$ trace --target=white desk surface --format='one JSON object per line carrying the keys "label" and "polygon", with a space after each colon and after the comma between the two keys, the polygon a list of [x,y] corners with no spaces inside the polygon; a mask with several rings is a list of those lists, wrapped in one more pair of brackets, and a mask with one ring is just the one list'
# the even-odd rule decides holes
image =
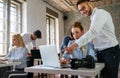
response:
{"label": "white desk surface", "polygon": [[10,63],[0,63],[0,67],[11,66],[17,65],[22,63],[20,62],[12,62]]}
{"label": "white desk surface", "polygon": [[38,73],[42,73],[55,74],[61,74],[72,75],[76,75],[89,76],[93,77],[100,73],[100,72],[104,67],[105,66],[104,63],[96,63],[96,65],[94,69],[82,68],[80,68],[76,70],[74,70],[70,68],[59,68],[45,67],[43,65],[39,65],[30,67],[27,67],[25,68],[25,72],[31,72]]}

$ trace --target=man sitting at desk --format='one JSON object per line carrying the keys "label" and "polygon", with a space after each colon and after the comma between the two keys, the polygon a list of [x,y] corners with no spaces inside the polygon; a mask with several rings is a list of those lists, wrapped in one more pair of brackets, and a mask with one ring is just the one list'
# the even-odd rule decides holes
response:
{"label": "man sitting at desk", "polygon": [[16,34],[12,36],[12,48],[10,48],[10,50],[8,54],[6,55],[4,59],[1,60],[4,61],[8,61],[8,63],[11,62],[21,62],[21,64],[15,66],[15,70],[18,70],[16,71],[6,71],[3,76],[3,78],[8,78],[9,74],[16,73],[19,71],[23,71],[24,73],[24,68],[27,67],[27,51],[28,53],[26,46],[25,48],[24,42],[20,34]]}

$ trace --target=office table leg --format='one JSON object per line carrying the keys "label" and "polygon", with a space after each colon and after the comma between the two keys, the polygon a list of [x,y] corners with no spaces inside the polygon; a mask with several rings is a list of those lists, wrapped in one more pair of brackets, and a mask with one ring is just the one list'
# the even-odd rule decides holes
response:
{"label": "office table leg", "polygon": [[75,75],[71,75],[71,78],[77,78],[79,77]]}
{"label": "office table leg", "polygon": [[55,78],[55,74],[47,74],[47,78]]}

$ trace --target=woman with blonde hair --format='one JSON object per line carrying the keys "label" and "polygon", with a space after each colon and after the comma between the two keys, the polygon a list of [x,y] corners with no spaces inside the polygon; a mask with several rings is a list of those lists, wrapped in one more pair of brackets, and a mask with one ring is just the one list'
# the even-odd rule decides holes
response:
{"label": "woman with blonde hair", "polygon": [[[16,72],[18,72],[18,70],[22,71],[24,71],[24,68],[27,67],[27,52],[28,52],[26,47],[25,46],[24,42],[20,34],[16,34],[12,36],[12,48],[10,48],[9,53],[4,57],[6,58],[1,61],[9,61],[10,60],[12,62],[21,62],[21,64],[17,65],[16,64],[15,70],[17,70]],[[4,78],[8,78],[9,74],[14,73],[15,73],[15,71],[14,72],[10,71],[9,71],[5,72],[5,73],[3,77]]]}
{"label": "woman with blonde hair", "polygon": [[22,36],[20,34],[16,34],[12,36],[17,36],[20,46],[25,47],[25,46]]}

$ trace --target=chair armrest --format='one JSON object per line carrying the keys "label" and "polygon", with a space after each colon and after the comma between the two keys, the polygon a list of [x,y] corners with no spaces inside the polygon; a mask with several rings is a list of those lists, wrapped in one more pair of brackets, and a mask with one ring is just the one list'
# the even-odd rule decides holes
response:
{"label": "chair armrest", "polygon": [[26,78],[28,73],[23,73],[25,72],[21,73],[16,73],[10,74],[8,78],[17,77],[22,77],[23,78],[23,76],[26,76]]}

